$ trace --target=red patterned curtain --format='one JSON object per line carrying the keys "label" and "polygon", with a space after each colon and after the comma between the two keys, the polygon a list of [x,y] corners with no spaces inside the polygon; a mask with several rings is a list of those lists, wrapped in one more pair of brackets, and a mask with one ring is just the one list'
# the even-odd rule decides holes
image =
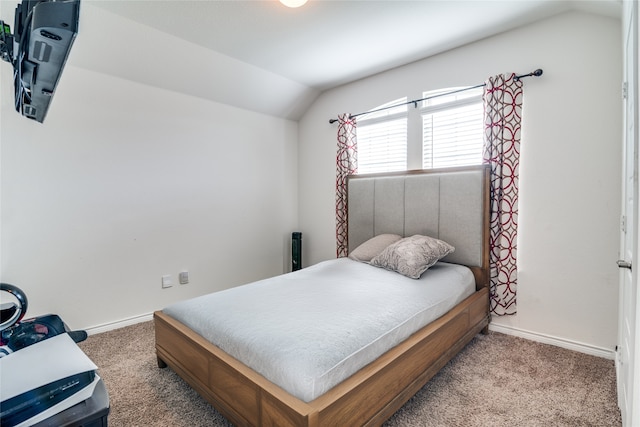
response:
{"label": "red patterned curtain", "polygon": [[337,152],[336,161],[336,230],[337,258],[348,256],[348,235],[347,230],[348,222],[346,178],[349,174],[353,174],[357,172],[357,152],[356,129],[356,119],[350,117],[350,113],[338,116]]}
{"label": "red patterned curtain", "polygon": [[516,298],[517,276],[516,259],[517,249],[518,189],[522,96],[522,82],[513,74],[493,76],[486,82],[483,96],[485,124],[483,160],[491,165],[491,217],[490,254],[491,284],[490,288],[491,300],[491,312],[497,315],[508,315],[516,313]]}

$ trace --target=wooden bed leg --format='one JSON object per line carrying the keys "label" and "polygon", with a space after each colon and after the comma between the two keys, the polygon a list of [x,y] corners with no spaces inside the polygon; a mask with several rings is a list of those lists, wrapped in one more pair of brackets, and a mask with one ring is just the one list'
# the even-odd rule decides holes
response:
{"label": "wooden bed leg", "polygon": [[489,325],[491,321],[491,314],[488,314],[487,316],[488,322],[487,320],[487,324],[481,331],[482,335],[488,335],[489,333]]}
{"label": "wooden bed leg", "polygon": [[157,357],[157,366],[162,369],[167,367],[168,365],[159,357]]}

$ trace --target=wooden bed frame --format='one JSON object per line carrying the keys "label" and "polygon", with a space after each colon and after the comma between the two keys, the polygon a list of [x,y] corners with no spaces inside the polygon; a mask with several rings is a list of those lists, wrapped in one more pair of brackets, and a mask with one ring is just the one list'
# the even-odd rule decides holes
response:
{"label": "wooden bed frame", "polygon": [[[242,426],[314,427],[319,426],[379,426],[400,408],[479,332],[486,332],[489,321],[489,294],[488,290],[489,260],[489,169],[484,166],[446,170],[452,172],[482,169],[482,266],[472,266],[476,280],[476,292],[438,319],[416,332],[407,339],[323,395],[308,403],[296,398],[206,340],[183,324],[160,311],[154,313],[158,366],[171,368],[235,425]],[[444,173],[443,169],[428,173]]]}

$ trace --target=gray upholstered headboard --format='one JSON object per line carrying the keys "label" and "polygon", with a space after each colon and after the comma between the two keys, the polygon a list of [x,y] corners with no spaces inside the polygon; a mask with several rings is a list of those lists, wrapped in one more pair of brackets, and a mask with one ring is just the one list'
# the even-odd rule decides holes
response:
{"label": "gray upholstered headboard", "polygon": [[349,177],[347,182],[348,200],[348,242],[350,251],[377,234],[390,233],[406,236],[417,234],[427,235],[446,241],[455,247],[455,252],[446,257],[443,261],[488,269],[489,175],[488,165],[443,170],[414,171],[398,174],[354,175]]}

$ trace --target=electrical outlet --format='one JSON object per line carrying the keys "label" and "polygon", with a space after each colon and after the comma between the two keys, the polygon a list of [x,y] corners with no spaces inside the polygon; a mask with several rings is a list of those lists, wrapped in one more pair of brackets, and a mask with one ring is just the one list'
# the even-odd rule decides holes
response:
{"label": "electrical outlet", "polygon": [[162,278],[162,288],[168,288],[172,287],[172,279],[171,275],[163,275]]}
{"label": "electrical outlet", "polygon": [[179,282],[181,285],[188,284],[189,282],[189,275],[188,271],[184,271],[179,273]]}

